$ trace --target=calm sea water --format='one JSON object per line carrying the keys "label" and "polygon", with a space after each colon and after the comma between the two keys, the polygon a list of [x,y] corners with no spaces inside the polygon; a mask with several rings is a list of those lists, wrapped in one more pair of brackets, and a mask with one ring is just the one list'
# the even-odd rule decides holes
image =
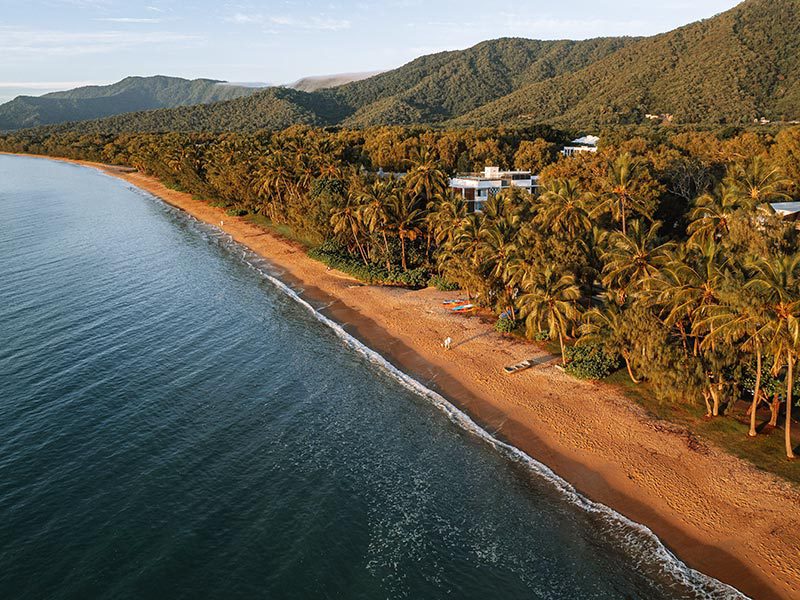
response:
{"label": "calm sea water", "polygon": [[541,466],[494,442],[442,399],[400,375],[271,279],[269,267],[217,232],[124,183],[83,168],[38,159],[0,157],[0,598],[275,598],[549,598],[665,598],[736,597],[732,590],[681,565],[648,532],[581,498]]}

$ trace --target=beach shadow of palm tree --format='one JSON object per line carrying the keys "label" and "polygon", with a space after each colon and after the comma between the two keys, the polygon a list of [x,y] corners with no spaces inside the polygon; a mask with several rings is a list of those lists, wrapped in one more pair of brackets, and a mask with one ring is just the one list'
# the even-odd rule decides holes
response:
{"label": "beach shadow of palm tree", "polygon": [[454,349],[477,339],[488,336],[492,333],[490,332],[483,332],[470,337],[458,342],[451,345],[451,349]]}

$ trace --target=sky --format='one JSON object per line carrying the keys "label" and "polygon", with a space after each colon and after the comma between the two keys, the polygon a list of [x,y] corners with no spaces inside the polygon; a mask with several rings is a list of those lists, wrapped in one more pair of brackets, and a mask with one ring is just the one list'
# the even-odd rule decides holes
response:
{"label": "sky", "polygon": [[90,84],[108,84],[130,75],[167,75],[191,78],[204,77],[239,82],[289,83],[305,76],[381,70],[397,67],[423,54],[468,47],[484,40],[507,36],[543,39],[578,39],[614,35],[653,35],[721,12],[735,6],[738,0],[662,0],[644,3],[639,0],[537,0],[492,2],[488,0],[283,0],[279,1],[149,0],[0,0],[0,103],[23,93],[33,95]]}

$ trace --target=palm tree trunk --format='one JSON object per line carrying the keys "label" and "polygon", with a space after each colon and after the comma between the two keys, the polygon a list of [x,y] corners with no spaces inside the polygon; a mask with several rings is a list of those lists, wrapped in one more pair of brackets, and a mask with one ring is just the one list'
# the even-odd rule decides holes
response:
{"label": "palm tree trunk", "polygon": [[565,349],[563,337],[563,334],[561,330],[559,330],[559,340],[561,349],[562,359],[562,366],[566,366],[567,362],[566,361]]}
{"label": "palm tree trunk", "polygon": [[793,382],[793,368],[794,358],[791,351],[787,351],[787,367],[788,365],[787,380],[786,409],[785,430],[785,443],[787,459],[794,459],[795,457],[793,450],[791,435],[792,392]]}
{"label": "palm tree trunk", "polygon": [[627,235],[625,205],[624,199],[620,201],[621,215],[622,231],[623,235]]}
{"label": "palm tree trunk", "polygon": [[777,425],[780,403],[779,396],[776,392],[773,397],[772,401],[770,404],[770,411],[771,415],[769,423],[770,427],[776,427]]}
{"label": "palm tree trunk", "polygon": [[401,233],[400,237],[401,245],[401,264],[404,272],[407,272],[406,249],[405,238]]}
{"label": "palm tree trunk", "polygon": [[719,384],[712,384],[710,387],[710,392],[713,400],[712,417],[719,417],[720,395],[721,389],[719,389]]}
{"label": "palm tree trunk", "polygon": [[625,362],[627,371],[631,380],[635,384],[639,384],[641,380],[637,380],[633,373],[631,364],[630,362],[628,353],[624,352],[622,355]]}
{"label": "palm tree trunk", "polygon": [[750,413],[750,427],[748,435],[754,438],[757,434],[756,427],[756,416],[758,403],[760,392],[762,361],[762,354],[759,347],[757,350],[757,372],[753,397]]}
{"label": "palm tree trunk", "polygon": [[381,231],[383,239],[386,255],[386,267],[387,271],[391,271],[390,253],[388,243],[388,241],[385,230]]}
{"label": "palm tree trunk", "polygon": [[365,266],[369,266],[369,262],[366,254],[362,245],[358,239],[357,233],[353,232],[353,236],[358,249],[362,258],[364,262]]}

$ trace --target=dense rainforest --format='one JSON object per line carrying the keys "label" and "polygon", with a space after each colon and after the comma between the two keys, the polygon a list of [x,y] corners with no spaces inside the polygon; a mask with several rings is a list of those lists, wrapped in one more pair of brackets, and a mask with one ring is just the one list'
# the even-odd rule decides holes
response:
{"label": "dense rainforest", "polygon": [[[54,125],[48,130],[53,133],[192,132],[279,130],[294,125],[361,127],[424,124],[447,127],[523,127],[540,124],[564,128],[590,129],[616,125],[637,125],[650,121],[710,126],[747,125],[762,119],[785,122],[800,120],[800,2],[796,0],[748,0],[720,15],[648,38],[606,38],[578,41],[546,41],[506,38],[484,42],[468,49],[424,56],[394,70],[329,89],[307,92],[286,88],[271,88],[229,101],[123,114],[96,121]],[[0,106],[0,130],[21,127],[4,125]]]}
{"label": "dense rainforest", "polygon": [[[230,215],[243,216],[304,241],[313,257],[369,282],[419,287],[431,284],[444,289],[462,289],[463,295],[495,316],[497,330],[555,343],[566,369],[578,377],[602,378],[621,370],[633,383],[650,382],[663,403],[699,403],[712,421],[730,413],[738,400],[749,402],[749,435],[755,437],[762,426],[783,427],[785,456],[794,457],[791,414],[799,396],[795,373],[800,347],[800,257],[797,224],[776,214],[771,203],[800,198],[800,128],[785,128],[773,135],[762,130],[724,133],[671,129],[606,131],[597,153],[565,158],[557,153],[560,132],[548,129],[514,130],[438,130],[392,127],[329,130],[299,126],[276,132],[205,134],[95,134],[23,132],[0,137],[0,149],[127,165],[225,208]],[[487,165],[531,169],[541,174],[542,187],[536,196],[512,187],[495,195],[475,214],[447,186],[449,175]],[[760,406],[769,410],[769,423],[758,424]]]}

